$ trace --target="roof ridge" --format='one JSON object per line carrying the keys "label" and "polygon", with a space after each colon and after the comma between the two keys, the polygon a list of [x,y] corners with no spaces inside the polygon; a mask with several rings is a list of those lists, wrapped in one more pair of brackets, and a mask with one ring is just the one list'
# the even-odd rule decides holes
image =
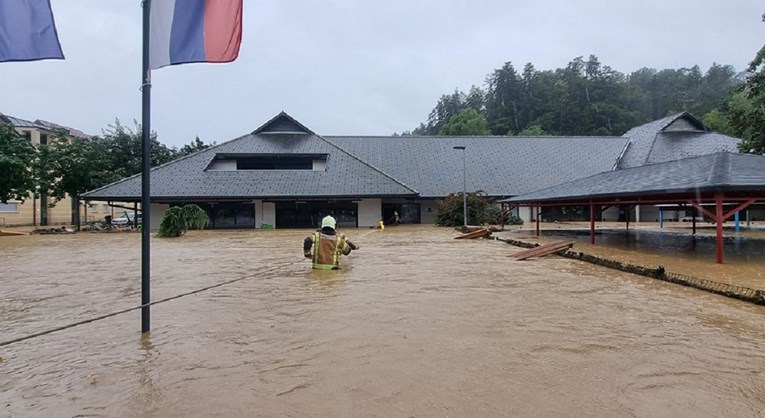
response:
{"label": "roof ridge", "polygon": [[[212,145],[206,148],[181,157],[150,168],[150,173],[164,167],[200,154],[211,151],[216,148],[235,141],[240,140],[250,135],[249,133],[236,138],[232,139],[223,143]],[[142,176],[142,172],[140,172],[95,189],[87,191],[83,196],[100,190],[109,187],[126,182],[127,181]]]}
{"label": "roof ridge", "polygon": [[[282,118],[286,118],[291,122],[304,131],[304,133],[309,134],[316,135],[316,133],[311,130],[291,116],[282,110],[281,112],[250,133],[253,134],[277,134],[280,132],[262,132],[265,128],[274,123],[277,119]],[[294,131],[289,133],[295,133]]]}
{"label": "roof ridge", "polygon": [[730,182],[731,176],[732,159],[731,157],[732,153],[725,151],[714,153],[714,160],[711,165],[710,170],[710,175],[707,180],[713,184],[726,184]]}
{"label": "roof ridge", "polygon": [[497,135],[476,135],[454,136],[432,135],[406,136],[378,135],[324,135],[325,138],[376,138],[403,139],[407,138],[426,139],[453,139],[457,138],[462,139],[476,138],[497,139],[575,139],[586,138],[609,139],[619,139],[623,140],[625,136],[614,136],[584,135],[556,135],[534,136],[519,136]]}
{"label": "roof ridge", "polygon": [[662,131],[677,120],[689,112],[685,111],[682,111],[682,112],[667,116],[664,118],[658,120],[660,121],[665,120],[666,118],[667,122],[662,124],[658,130],[657,133]]}

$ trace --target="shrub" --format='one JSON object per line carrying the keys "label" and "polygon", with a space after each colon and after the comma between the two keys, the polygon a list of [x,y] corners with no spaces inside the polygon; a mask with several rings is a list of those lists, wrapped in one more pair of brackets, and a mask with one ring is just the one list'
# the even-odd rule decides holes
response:
{"label": "shrub", "polygon": [[157,236],[162,237],[178,237],[185,234],[190,229],[202,229],[206,227],[209,222],[209,218],[206,212],[201,208],[193,203],[188,205],[171,207],[165,212],[161,221]]}
{"label": "shrub", "polygon": [[[467,206],[467,225],[476,225],[498,223],[499,217],[499,211],[494,202],[490,199],[481,191],[466,194]],[[462,193],[452,193],[443,200],[439,202],[438,211],[435,222],[440,226],[459,226],[463,225],[463,198]]]}

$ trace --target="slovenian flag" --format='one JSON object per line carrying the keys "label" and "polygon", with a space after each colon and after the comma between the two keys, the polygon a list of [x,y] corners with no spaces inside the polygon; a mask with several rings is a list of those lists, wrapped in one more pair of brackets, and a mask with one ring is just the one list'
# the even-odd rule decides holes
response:
{"label": "slovenian flag", "polygon": [[238,56],[242,33],[242,14],[243,0],[151,0],[150,19],[150,50],[149,69],[155,69],[170,65],[200,62],[211,62],[218,63],[234,61]]}
{"label": "slovenian flag", "polygon": [[65,59],[60,45],[49,0],[0,0],[0,62],[9,61],[29,61],[49,59]]}

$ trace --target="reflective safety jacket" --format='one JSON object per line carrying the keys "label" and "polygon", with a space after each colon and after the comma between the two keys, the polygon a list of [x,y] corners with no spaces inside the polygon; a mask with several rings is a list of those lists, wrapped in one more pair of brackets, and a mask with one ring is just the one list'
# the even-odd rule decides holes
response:
{"label": "reflective safety jacket", "polygon": [[340,256],[347,255],[351,252],[351,248],[348,243],[344,235],[329,235],[318,231],[311,234],[311,238],[313,250],[312,259],[314,269],[338,269]]}

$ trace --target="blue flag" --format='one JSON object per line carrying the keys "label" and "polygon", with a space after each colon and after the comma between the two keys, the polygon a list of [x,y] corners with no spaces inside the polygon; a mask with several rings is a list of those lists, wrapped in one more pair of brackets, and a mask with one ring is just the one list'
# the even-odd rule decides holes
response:
{"label": "blue flag", "polygon": [[0,0],[0,62],[9,61],[30,61],[48,59],[65,59],[61,49],[49,0]]}
{"label": "blue flag", "polygon": [[242,20],[243,0],[151,0],[150,47],[150,69],[155,69],[170,65],[200,62],[208,62],[221,63],[234,61],[238,56],[242,35]]}

